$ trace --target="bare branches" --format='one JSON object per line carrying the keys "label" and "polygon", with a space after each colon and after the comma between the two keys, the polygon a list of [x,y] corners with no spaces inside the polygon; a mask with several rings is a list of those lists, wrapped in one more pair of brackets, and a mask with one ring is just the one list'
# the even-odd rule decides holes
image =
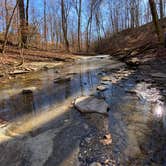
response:
{"label": "bare branches", "polygon": [[11,17],[10,18],[8,23],[7,24],[6,30],[5,34],[4,41],[2,48],[2,54],[6,53],[5,52],[5,48],[7,43],[9,30],[13,17],[18,4],[18,0],[17,0],[13,10],[12,13]]}

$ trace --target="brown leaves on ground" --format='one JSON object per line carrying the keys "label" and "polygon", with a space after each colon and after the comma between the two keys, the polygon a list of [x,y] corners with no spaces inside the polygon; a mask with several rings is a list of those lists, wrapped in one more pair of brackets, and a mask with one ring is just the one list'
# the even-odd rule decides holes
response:
{"label": "brown leaves on ground", "polygon": [[[72,54],[58,51],[54,50],[44,50],[34,49],[28,48],[30,49],[24,49],[23,52],[24,60],[27,62],[36,62],[38,61],[43,62],[50,61],[48,62],[52,61],[50,62],[57,61],[70,61],[75,59],[77,57],[73,55]],[[20,50],[18,48],[14,47],[8,47],[7,51],[6,49],[6,53],[5,55],[9,58],[17,60],[17,59],[21,59]]]}

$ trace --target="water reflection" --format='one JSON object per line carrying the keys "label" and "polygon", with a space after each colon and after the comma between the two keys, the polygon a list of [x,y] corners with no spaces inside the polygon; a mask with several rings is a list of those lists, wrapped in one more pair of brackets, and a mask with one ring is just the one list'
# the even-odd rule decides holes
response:
{"label": "water reflection", "polygon": [[[112,92],[111,95],[115,94],[115,96],[110,95],[109,91],[105,92],[105,96],[107,100],[111,105],[110,120],[110,130],[112,134],[113,138],[113,150],[115,158],[123,165],[127,162],[131,160],[132,157],[140,156],[144,154],[145,148],[147,148],[147,145],[150,145],[149,149],[147,149],[148,153],[152,148],[151,146],[152,144],[154,149],[158,147],[161,144],[153,137],[157,135],[165,132],[166,122],[166,110],[165,103],[158,100],[160,95],[160,91],[156,89],[152,89],[145,87],[143,82],[143,87],[139,86],[138,95],[129,94],[125,94],[125,90],[115,85],[111,88]],[[126,88],[131,89],[136,85],[130,86],[132,83],[132,79],[128,80],[124,83]],[[155,129],[155,131],[151,137],[151,132]],[[160,134],[158,139],[160,140]],[[131,165],[136,165],[134,164],[128,164]],[[157,102],[152,102],[157,100]],[[163,152],[160,153],[163,154]]]}
{"label": "water reflection", "polygon": [[[25,114],[33,113],[47,110],[51,107],[59,104],[71,97],[73,98],[82,95],[87,95],[94,92],[96,86],[99,82],[99,76],[96,74],[101,70],[100,68],[104,65],[108,64],[108,60],[101,60],[97,59],[96,61],[83,60],[74,66],[70,66],[68,69],[64,69],[64,75],[71,72],[71,78],[63,82],[55,83],[52,81],[56,78],[56,74],[55,70],[44,71],[39,74],[37,78],[32,76],[28,78],[19,78],[18,81],[13,83],[13,89],[18,90],[18,94],[14,93],[16,95],[11,95],[8,91],[4,91],[6,97],[0,101],[0,117],[4,117],[7,120],[11,120],[16,118]],[[37,87],[37,90],[31,92],[33,93],[22,94],[21,89],[24,89],[24,87],[30,87],[32,86]],[[61,78],[66,77],[62,75]],[[78,73],[73,75],[72,73]]]}
{"label": "water reflection", "polygon": [[[40,73],[36,76],[33,75],[26,78],[19,79],[11,85],[13,93],[18,89],[18,93],[14,93],[17,95],[10,95],[10,92],[4,90],[0,99],[0,120],[2,116],[5,120],[12,120],[20,116],[30,114],[34,115],[42,110],[43,112],[42,118],[33,116],[31,117],[34,123],[30,123],[26,131],[28,131],[36,125],[37,118],[38,118],[38,125],[42,125],[57,116],[55,111],[47,111],[51,108],[55,108],[59,106],[68,106],[64,101],[68,102],[75,97],[83,95],[88,95],[96,91],[96,86],[99,84],[101,72],[103,66],[111,63],[107,60],[92,60],[94,61],[84,60],[73,66],[70,66],[64,69],[60,78],[71,76],[71,78],[60,82],[54,82],[54,79],[58,77],[54,69]],[[135,85],[135,81],[128,77],[128,79],[120,80],[121,87],[117,84],[109,84],[107,90],[99,93],[110,105],[111,110],[109,114],[109,125],[113,140],[113,150],[118,159],[120,156],[122,160],[126,160],[135,155],[140,154],[142,149],[146,146],[146,140],[144,141],[145,137],[150,133],[154,126],[156,126],[162,122],[163,126],[166,127],[166,115],[165,104],[160,102],[153,103],[160,98],[159,90],[155,89],[151,89],[144,83],[138,84],[136,87],[137,96],[132,94],[127,94],[125,89],[132,89]],[[31,87],[33,86],[37,87],[37,90],[32,91],[32,93],[23,94],[20,90],[25,88],[23,87]],[[149,144],[158,145],[158,142],[150,138],[148,141]],[[165,129],[159,130],[157,127],[156,132],[162,133]],[[151,127],[148,126],[148,122],[154,122],[149,126],[155,125]],[[62,113],[62,108],[58,111]],[[99,128],[104,125],[99,124]],[[52,113],[56,114],[54,117]],[[20,128],[26,128],[21,126]]]}
{"label": "water reflection", "polygon": [[159,101],[156,103],[155,104],[153,107],[153,112],[154,116],[157,121],[161,121],[162,123],[164,128],[166,128],[166,107],[164,102]]}
{"label": "water reflection", "polygon": [[154,113],[154,117],[155,115],[158,119],[159,118],[163,117],[164,113],[164,104],[160,102],[157,102],[154,107],[153,109]]}

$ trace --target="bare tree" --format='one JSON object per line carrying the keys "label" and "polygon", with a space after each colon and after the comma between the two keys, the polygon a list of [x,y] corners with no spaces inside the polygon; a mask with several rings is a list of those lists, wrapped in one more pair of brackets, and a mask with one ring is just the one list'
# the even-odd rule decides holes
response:
{"label": "bare tree", "polygon": [[47,42],[47,24],[46,11],[46,0],[44,0],[44,14],[43,12],[44,16],[44,39],[46,45]]}
{"label": "bare tree", "polygon": [[163,37],[161,28],[158,20],[158,16],[156,8],[156,4],[155,4],[154,0],[149,0],[150,8],[151,8],[151,12],[153,20],[153,21],[155,28],[158,38],[159,41],[162,42],[163,42]]}
{"label": "bare tree", "polygon": [[29,11],[28,13],[29,9],[29,0],[27,0],[26,7],[26,23],[28,27],[29,15]]}
{"label": "bare tree", "polygon": [[18,0],[17,0],[13,10],[10,18],[8,23],[7,23],[5,35],[4,40],[4,42],[2,46],[2,54],[6,53],[5,52],[5,48],[7,43],[9,30],[10,28],[11,23],[16,9],[18,4]]}
{"label": "bare tree", "polygon": [[7,4],[7,0],[5,0],[5,8],[6,16],[5,14],[6,24],[6,29],[9,21],[9,14]]}
{"label": "bare tree", "polygon": [[163,10],[163,0],[160,0],[160,18],[162,21],[164,13]]}
{"label": "bare tree", "polygon": [[81,29],[81,18],[82,4],[82,0],[73,0],[73,4],[77,14],[77,20],[78,24],[77,31],[77,37],[78,47],[78,51],[82,50],[81,49],[80,37]]}
{"label": "bare tree", "polygon": [[66,50],[68,53],[70,51],[69,48],[69,43],[67,35],[67,24],[68,26],[67,20],[68,14],[68,10],[65,5],[64,0],[61,0],[61,15],[62,19],[61,17],[62,21],[61,19],[62,23],[62,27],[65,44]]}
{"label": "bare tree", "polygon": [[21,39],[21,47],[27,47],[27,30],[28,32],[27,26],[25,14],[24,4],[24,0],[18,0],[19,13],[20,19],[20,25]]}
{"label": "bare tree", "polygon": [[26,19],[27,33],[27,43],[28,41],[27,45],[29,42],[29,0],[27,0],[26,3]]}

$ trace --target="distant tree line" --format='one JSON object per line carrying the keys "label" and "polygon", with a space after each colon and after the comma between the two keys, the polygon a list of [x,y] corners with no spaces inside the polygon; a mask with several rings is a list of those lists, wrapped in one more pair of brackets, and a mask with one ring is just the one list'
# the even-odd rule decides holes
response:
{"label": "distant tree line", "polygon": [[166,14],[166,0],[149,0],[145,1],[141,0],[40,0],[36,1],[26,0],[0,0],[0,40],[2,44],[2,52],[4,52],[8,40],[20,46],[21,48],[36,47],[44,49],[63,49],[67,51],[90,51],[91,47],[95,41],[100,42],[103,37],[107,38],[125,29],[136,28],[153,20],[156,32],[160,42],[164,41],[164,37],[162,29],[162,21]]}

